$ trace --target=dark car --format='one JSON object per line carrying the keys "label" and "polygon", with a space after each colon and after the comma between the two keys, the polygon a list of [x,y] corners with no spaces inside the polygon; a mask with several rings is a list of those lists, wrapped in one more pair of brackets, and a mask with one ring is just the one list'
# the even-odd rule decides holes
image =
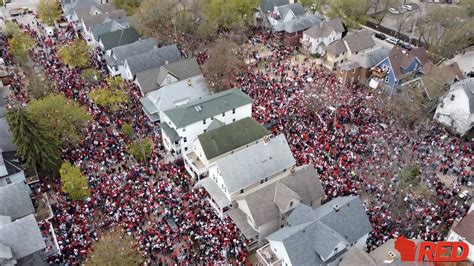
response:
{"label": "dark car", "polygon": [[385,40],[386,38],[386,36],[384,34],[380,33],[375,33],[375,37],[381,40]]}

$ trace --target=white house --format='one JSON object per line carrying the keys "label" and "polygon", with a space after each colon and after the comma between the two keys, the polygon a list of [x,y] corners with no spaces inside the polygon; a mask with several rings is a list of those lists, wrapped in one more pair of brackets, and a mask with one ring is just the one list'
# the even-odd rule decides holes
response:
{"label": "white house", "polygon": [[339,18],[335,18],[328,21],[324,21],[318,25],[314,26],[307,30],[303,31],[303,36],[301,40],[302,46],[311,54],[315,54],[324,55],[327,46],[335,41],[340,40],[344,31],[344,26]]}
{"label": "white house", "polygon": [[441,98],[435,113],[434,118],[440,123],[455,133],[462,136],[471,130],[474,125],[474,78],[469,78],[457,82],[453,84],[447,94]]}
{"label": "white house", "polygon": [[266,237],[269,243],[257,251],[259,261],[266,265],[337,265],[346,252],[352,247],[364,248],[368,235],[372,230],[372,228],[361,200],[358,196],[349,196],[336,198],[325,204],[315,209],[300,203],[286,219],[288,225]]}
{"label": "white house", "polygon": [[267,18],[269,23],[273,28],[279,25],[290,21],[298,17],[302,17],[306,15],[304,8],[300,3],[294,3],[290,4],[281,6],[274,6],[274,10],[267,15]]}
{"label": "white house", "polygon": [[469,254],[467,259],[472,263],[474,262],[474,236],[473,232],[474,228],[474,217],[473,204],[471,207],[467,215],[457,224],[450,230],[448,237],[448,241],[462,241],[468,244],[469,248]]}
{"label": "white house", "polygon": [[160,122],[160,113],[165,111],[197,100],[210,94],[209,87],[203,75],[199,75],[191,78],[167,85],[157,90],[149,92],[139,100],[142,104],[144,112],[150,120],[152,122]]}
{"label": "white house", "polygon": [[186,169],[193,177],[201,179],[201,177],[207,176],[208,171],[210,166],[216,163],[217,161],[254,144],[258,141],[271,134],[266,128],[261,125],[251,117],[247,117],[226,125],[222,123],[215,123],[215,129],[208,128],[206,133],[201,134],[194,140],[192,150],[183,154]]}
{"label": "white house", "polygon": [[164,145],[167,150],[178,156],[192,149],[192,145],[195,138],[206,131],[216,118],[222,123],[227,124],[251,116],[251,107],[252,99],[239,89],[232,89],[204,97],[199,100],[188,103],[159,113],[161,122],[160,125],[162,132]]}
{"label": "white house", "polygon": [[265,139],[253,145],[232,154],[218,161],[209,167],[209,177],[205,178],[198,182],[197,186],[203,186],[208,192],[210,196],[209,202],[216,210],[221,218],[224,212],[232,207],[232,203],[238,199],[243,197],[245,192],[255,187],[268,181],[278,175],[290,169],[296,162],[291,152],[285,136],[282,134],[273,138]]}
{"label": "white house", "polygon": [[[112,10],[96,14],[97,13],[83,15],[83,16],[79,18],[81,23],[82,35],[87,42],[91,43],[93,36],[91,29],[92,26],[110,22],[113,20],[116,20],[120,22],[128,22],[126,12],[122,9],[118,10]],[[98,42],[98,39],[95,39],[95,42]]]}

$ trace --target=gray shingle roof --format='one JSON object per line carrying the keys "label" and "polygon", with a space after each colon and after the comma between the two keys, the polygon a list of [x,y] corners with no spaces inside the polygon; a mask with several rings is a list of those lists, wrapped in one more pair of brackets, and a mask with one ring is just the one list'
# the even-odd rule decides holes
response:
{"label": "gray shingle roof", "polygon": [[328,45],[326,49],[326,52],[330,53],[334,55],[338,55],[346,51],[346,47],[343,41],[344,40],[336,40],[336,41]]}
{"label": "gray shingle roof", "polygon": [[0,225],[0,242],[12,249],[13,257],[17,260],[27,256],[43,249],[46,247],[45,243],[42,236],[36,220],[33,214],[27,216],[4,225]]}
{"label": "gray shingle roof", "polygon": [[16,182],[18,183],[13,183],[6,186],[0,187],[0,215],[6,216],[10,216],[12,220],[15,220],[35,212],[32,202],[29,195],[29,188],[25,183],[21,182]]}
{"label": "gray shingle roof", "polygon": [[164,112],[176,126],[177,128],[181,128],[199,121],[212,117],[248,104],[251,104],[252,100],[249,96],[244,93],[239,89],[231,89],[205,97],[200,100],[191,102],[187,104],[168,110]]}
{"label": "gray shingle roof", "polygon": [[179,136],[176,131],[172,128],[166,123],[160,123],[160,125],[161,129],[165,132],[168,137],[169,139],[170,137],[170,141],[174,142],[179,140]]}
{"label": "gray shingle roof", "polygon": [[304,15],[305,13],[304,7],[299,3],[295,3],[286,5],[280,6],[278,6],[277,9],[279,13],[281,18],[284,18],[288,13],[291,10],[296,17],[299,16]]}
{"label": "gray shingle roof", "polygon": [[155,91],[159,89],[159,86],[157,82],[157,78],[159,74],[160,68],[153,68],[146,70],[136,73],[135,81],[136,81],[140,88],[143,94],[147,94],[151,92]]}
{"label": "gray shingle roof", "polygon": [[200,187],[200,186],[204,187],[216,204],[221,208],[223,208],[229,206],[231,202],[222,190],[212,178],[208,177],[207,177],[203,179],[202,179],[196,183],[195,187]]}
{"label": "gray shingle roof", "polygon": [[[146,53],[130,57],[125,60],[128,65],[130,70],[133,75],[137,74],[139,72],[147,70],[154,68],[158,68],[166,64],[165,62],[172,63],[181,59],[181,54],[176,44],[173,44],[155,49]],[[158,73],[159,68],[157,72]]]}
{"label": "gray shingle roof", "polygon": [[105,51],[109,50],[116,47],[132,43],[137,41],[140,37],[139,33],[132,27],[131,27],[124,29],[106,33],[99,35],[99,40],[103,45]]}
{"label": "gray shingle roof", "polygon": [[375,46],[375,43],[371,34],[366,30],[356,32],[347,34],[344,38],[345,41],[351,52],[354,53],[364,50],[368,49]]}
{"label": "gray shingle roof", "polygon": [[[276,202],[280,200],[288,202],[288,193],[285,198],[281,193],[277,193],[277,184],[283,184],[297,194],[301,200],[301,203],[308,204],[323,197],[325,193],[313,165],[297,166],[293,174],[291,171],[287,171],[286,176],[277,181],[271,180],[268,182],[261,188],[245,196],[244,200],[247,202],[252,218],[257,226],[264,224],[279,216],[279,210]],[[305,205],[301,205],[304,207],[310,208]],[[307,221],[311,221],[314,219],[310,219]]]}
{"label": "gray shingle roof", "polygon": [[198,136],[199,141],[203,149],[205,157],[209,160],[231,151],[262,138],[267,135],[271,135],[269,131],[252,118],[248,117],[218,128],[214,130],[211,130]]}
{"label": "gray shingle roof", "polygon": [[16,146],[13,142],[13,138],[10,129],[9,125],[5,117],[0,117],[0,149],[6,152],[7,151],[14,151],[16,150]]}
{"label": "gray shingle roof", "polygon": [[274,7],[276,7],[289,4],[289,0],[261,0],[260,8],[264,13],[275,10],[274,9]]}
{"label": "gray shingle roof", "polygon": [[[168,110],[193,101],[205,96],[209,95],[209,88],[207,82],[202,75],[193,77],[187,80],[184,80],[167,85],[155,91],[147,93],[146,98],[153,104],[153,108],[149,108],[145,107],[149,113],[153,114],[162,111]],[[191,85],[188,83],[191,82]],[[138,80],[138,74],[137,77]]]}
{"label": "gray shingle roof", "polygon": [[272,176],[292,166],[296,163],[285,136],[282,134],[272,138],[266,143],[263,141],[230,155],[225,158],[218,161],[216,163],[228,192],[232,194],[239,191],[264,179]]}
{"label": "gray shingle roof", "polygon": [[[2,262],[2,259],[13,259],[13,255],[12,250],[10,247],[5,245],[0,242],[0,262]],[[2,225],[0,222],[0,226]]]}
{"label": "gray shingle roof", "polygon": [[68,4],[69,3],[65,3],[64,7],[63,7],[65,15],[71,15],[74,13],[75,9],[90,7],[97,4],[97,2],[93,0],[74,0],[76,1],[72,1]]}
{"label": "gray shingle roof", "polygon": [[105,22],[107,22],[111,20],[118,20],[123,21],[127,19],[126,12],[122,9],[118,10],[113,10],[113,11],[101,14],[93,15],[85,15],[81,18],[85,26],[88,30],[94,25],[101,24]]}
{"label": "gray shingle roof", "polygon": [[320,258],[326,263],[339,257],[342,250],[337,250],[336,254],[330,257],[336,246],[341,243],[345,246],[352,244],[363,236],[369,233],[372,229],[361,201],[358,196],[349,196],[335,199],[315,209],[300,204],[296,208],[290,215],[287,220],[290,226],[281,229],[266,238],[271,241],[282,241],[293,265],[314,265],[321,264]]}
{"label": "gray shingle roof", "polygon": [[310,28],[316,25],[319,25],[323,20],[323,18],[318,14],[314,14],[303,17],[298,17],[294,19],[284,23],[282,23],[278,25],[274,28],[274,30],[280,32],[280,31],[284,31],[288,33],[293,33],[305,30]]}
{"label": "gray shingle roof", "polygon": [[95,40],[98,40],[99,36],[106,33],[111,32],[129,27],[128,19],[127,18],[123,19],[120,19],[114,20],[100,24],[90,26],[90,30]]}
{"label": "gray shingle roof", "polygon": [[168,74],[170,74],[175,77],[179,80],[181,80],[197,76],[202,74],[201,69],[197,62],[195,57],[191,57],[186,59],[174,62],[167,65],[161,66],[156,82],[160,85],[162,83]]}
{"label": "gray shingle roof", "polygon": [[122,65],[127,58],[138,55],[146,53],[152,50],[157,46],[157,42],[155,38],[147,38],[128,44],[113,48],[111,54],[119,65]]}
{"label": "gray shingle roof", "polygon": [[344,27],[340,19],[339,18],[335,18],[328,21],[324,21],[318,25],[312,27],[305,31],[303,33],[313,38],[322,38],[327,37],[334,31],[338,33],[340,33],[344,32]]}
{"label": "gray shingle roof", "polygon": [[388,55],[390,51],[391,50],[385,47],[378,47],[374,49],[355,56],[353,57],[351,61],[357,62],[359,66],[363,68],[368,69],[376,65],[388,56]]}

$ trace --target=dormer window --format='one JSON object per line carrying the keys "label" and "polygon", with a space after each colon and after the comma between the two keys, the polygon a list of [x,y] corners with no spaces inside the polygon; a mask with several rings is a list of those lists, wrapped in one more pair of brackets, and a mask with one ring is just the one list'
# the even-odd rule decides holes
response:
{"label": "dormer window", "polygon": [[454,102],[455,96],[453,93],[450,98],[452,102],[453,100]]}

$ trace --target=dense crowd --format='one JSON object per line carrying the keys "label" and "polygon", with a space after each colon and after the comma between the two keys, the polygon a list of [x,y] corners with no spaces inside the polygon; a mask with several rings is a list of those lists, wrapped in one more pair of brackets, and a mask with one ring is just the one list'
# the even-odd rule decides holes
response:
{"label": "dense crowd", "polygon": [[[49,192],[57,202],[52,206],[54,214],[53,223],[61,253],[50,258],[50,262],[59,263],[78,264],[86,258],[91,251],[91,245],[100,238],[101,230],[119,227],[126,233],[134,236],[137,241],[136,248],[141,252],[148,263],[193,263],[230,262],[245,263],[247,259],[246,242],[238,230],[228,218],[222,220],[213,212],[206,200],[206,193],[202,188],[194,189],[190,177],[186,174],[182,162],[168,163],[160,162],[164,155],[160,137],[146,118],[139,103],[140,93],[136,86],[126,82],[129,101],[120,111],[112,111],[96,106],[88,95],[91,90],[105,86],[107,72],[103,63],[97,59],[100,51],[96,49],[91,56],[93,68],[101,71],[101,81],[90,82],[81,77],[82,69],[70,69],[56,56],[59,46],[74,39],[74,29],[70,26],[64,29],[55,37],[47,37],[41,34],[27,26],[23,29],[36,39],[37,47],[32,51],[31,58],[44,69],[45,78],[54,82],[61,93],[85,107],[93,119],[84,133],[85,138],[75,146],[63,150],[63,158],[80,167],[88,179],[92,195],[84,202],[70,200],[60,189],[60,182],[43,183],[43,192]],[[127,154],[126,148],[130,142],[120,130],[124,122],[132,125],[135,133],[153,140],[154,148],[151,158],[147,163],[139,163]],[[206,54],[201,52],[199,59],[205,61]],[[16,97],[16,100],[27,101],[24,97]]]}
{"label": "dense crowd", "polygon": [[[285,133],[298,164],[314,163],[329,199],[339,196],[367,193],[369,199],[366,203],[367,213],[374,229],[367,242],[369,250],[396,236],[402,234],[412,238],[421,238],[427,240],[440,240],[444,237],[455,219],[464,216],[467,209],[466,198],[456,198],[460,191],[460,185],[465,185],[472,179],[474,162],[473,151],[474,143],[463,143],[459,138],[449,137],[446,131],[434,123],[412,130],[406,130],[390,117],[387,111],[380,106],[381,93],[356,84],[342,86],[335,75],[315,66],[312,60],[296,61],[291,59],[297,57],[297,52],[291,49],[274,47],[271,34],[259,34],[248,40],[252,51],[249,55],[258,61],[257,65],[248,67],[246,75],[236,79],[236,86],[240,87],[254,99],[253,114],[257,120],[271,128],[274,134]],[[421,168],[422,179],[434,197],[422,196],[409,189],[401,190],[397,188],[401,172],[406,166],[414,164]],[[449,174],[458,178],[451,186],[445,186],[439,176]],[[271,50],[271,54],[265,56],[259,55],[257,44]]]}
{"label": "dense crowd", "polygon": [[[461,143],[459,139],[445,136],[447,132],[433,123],[419,132],[401,129],[377,104],[380,94],[358,85],[342,86],[334,75],[317,67],[310,59],[296,64],[289,59],[298,51],[272,45],[272,36],[268,34],[257,34],[249,39],[250,55],[257,63],[248,67],[246,74],[235,79],[235,83],[253,98],[253,116],[275,134],[285,133],[298,164],[314,163],[329,198],[367,193],[369,199],[365,205],[374,229],[367,242],[369,250],[398,235],[434,240],[441,239],[454,220],[466,214],[465,200],[457,198],[460,183],[465,183],[472,175],[472,144]],[[105,85],[107,72],[102,62],[98,60],[99,49],[91,55],[93,67],[101,71],[101,81],[91,82],[81,77],[82,70],[67,68],[57,56],[59,46],[70,41],[76,36],[71,26],[61,30],[56,37],[47,37],[27,27],[26,30],[37,40],[37,46],[32,52],[32,59],[41,66],[47,79],[54,81],[61,93],[85,107],[94,119],[84,131],[85,138],[78,144],[63,151],[63,158],[80,167],[88,178],[92,194],[85,202],[72,201],[61,191],[59,182],[43,183],[43,190],[55,196],[53,224],[62,253],[49,260],[58,263],[78,264],[89,255],[93,243],[98,240],[103,229],[119,228],[137,240],[136,246],[148,263],[174,263],[187,264],[226,262],[247,263],[246,241],[229,218],[219,219],[206,201],[206,191],[194,188],[181,162],[163,163],[164,152],[159,134],[155,133],[143,112],[139,103],[140,93],[136,86],[126,82],[129,101],[123,109],[115,112],[96,106],[88,95],[90,91]],[[131,142],[120,130],[124,123],[132,124],[135,134],[153,139],[154,147],[151,159],[146,163],[139,163],[127,154],[127,145]],[[396,189],[400,171],[410,162],[422,168],[422,176],[428,188],[433,191],[433,197],[429,198],[409,190],[403,192]],[[442,184],[440,174],[456,175],[458,179],[451,188]],[[264,45],[273,52],[268,56],[261,56],[255,45]],[[396,197],[406,209],[402,214],[393,213]],[[28,101],[20,85],[17,100]],[[201,65],[208,56],[204,51],[197,56]]]}

